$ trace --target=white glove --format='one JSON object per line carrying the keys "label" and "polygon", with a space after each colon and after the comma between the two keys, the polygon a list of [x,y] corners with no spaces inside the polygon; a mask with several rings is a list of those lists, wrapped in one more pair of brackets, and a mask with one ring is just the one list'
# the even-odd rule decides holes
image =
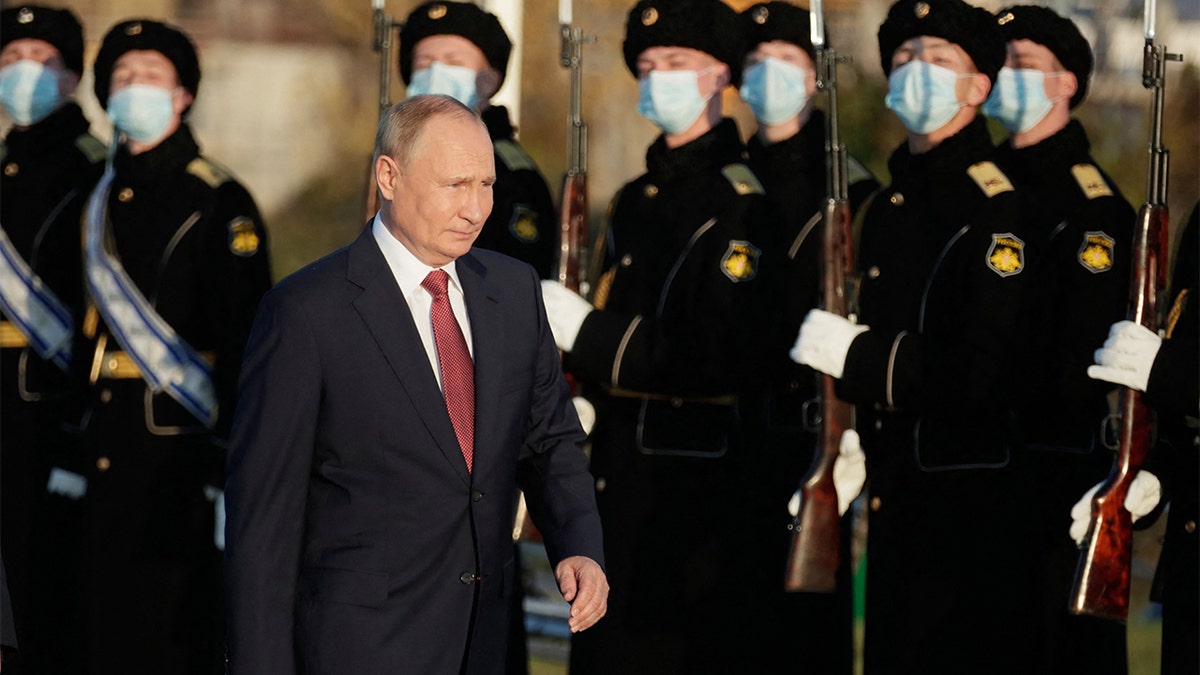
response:
{"label": "white glove", "polygon": [[578,417],[585,434],[589,434],[594,426],[596,418],[594,406],[585,398],[581,396],[574,396],[572,400]]}
{"label": "white glove", "polygon": [[564,352],[570,352],[574,344],[585,318],[593,310],[593,306],[580,296],[557,281],[542,280],[543,298],[549,324],[557,346]]}
{"label": "white glove", "polygon": [[838,498],[839,515],[844,515],[852,502],[861,493],[866,477],[865,454],[861,446],[860,437],[854,429],[848,429],[843,432],[840,443],[839,454],[834,464],[833,471],[833,478]]}
{"label": "white glove", "polygon": [[[855,430],[849,429],[843,432],[839,446],[839,454],[834,463],[833,472],[833,479],[838,499],[838,514],[844,515],[853,501],[861,492],[866,479],[865,455],[861,447],[860,437]],[[796,490],[788,504],[788,512],[794,519],[799,513],[802,497],[801,490]]]}
{"label": "white glove", "polygon": [[48,493],[61,496],[73,500],[78,500],[86,494],[88,481],[84,476],[55,467],[51,470],[47,486]]}
{"label": "white glove", "polygon": [[843,375],[846,357],[851,344],[858,335],[868,330],[868,326],[855,324],[843,317],[818,309],[812,309],[806,316],[803,322],[796,342],[790,353],[792,361],[809,366],[823,373],[839,378]]}
{"label": "white glove", "polygon": [[224,551],[225,547],[225,528],[226,518],[224,492],[221,489],[206,485],[204,489],[205,496],[209,501],[214,503],[214,545],[219,551]]}
{"label": "white glove", "polygon": [[[1154,510],[1161,498],[1161,483],[1154,474],[1143,470],[1138,473],[1131,482],[1123,506],[1130,513],[1134,522]],[[1068,532],[1077,545],[1082,544],[1087,532],[1091,515],[1091,501],[1100,486],[1099,482],[1086,492],[1083,496],[1071,509],[1072,523]]]}
{"label": "white glove", "polygon": [[1154,361],[1163,339],[1145,326],[1126,320],[1113,324],[1103,347],[1094,352],[1095,365],[1088,367],[1087,374],[1092,378],[1126,386],[1141,391],[1145,391]]}

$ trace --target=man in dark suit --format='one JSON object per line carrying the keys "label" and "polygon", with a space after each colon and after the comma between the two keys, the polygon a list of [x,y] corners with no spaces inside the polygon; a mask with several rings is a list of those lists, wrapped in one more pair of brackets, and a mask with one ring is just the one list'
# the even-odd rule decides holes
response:
{"label": "man in dark suit", "polygon": [[268,293],[260,308],[246,354],[226,485],[227,523],[226,578],[230,673],[503,673],[513,550],[510,534],[518,487],[523,489],[555,570],[564,599],[572,603],[569,623],[573,632],[587,629],[607,611],[600,526],[580,430],[547,321],[535,270],[520,262],[471,247],[491,208],[495,166],[487,129],[473,112],[446,96],[417,96],[395,105],[379,124],[375,168],[382,210],[354,244],[298,272]]}

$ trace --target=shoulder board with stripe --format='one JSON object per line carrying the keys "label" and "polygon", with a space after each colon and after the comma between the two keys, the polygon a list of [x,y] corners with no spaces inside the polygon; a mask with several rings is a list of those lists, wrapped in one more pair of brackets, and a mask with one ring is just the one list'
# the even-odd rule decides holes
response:
{"label": "shoulder board with stripe", "polygon": [[985,195],[990,198],[1002,193],[1013,191],[1014,187],[1006,176],[997,165],[990,161],[984,161],[972,165],[967,169],[967,173],[974,181]]}
{"label": "shoulder board with stripe", "polygon": [[523,170],[533,170],[537,168],[534,162],[516,142],[506,139],[502,139],[494,142],[494,150],[508,169],[512,171]]}
{"label": "shoulder board with stripe", "polygon": [[216,188],[225,183],[231,180],[231,176],[227,170],[213,162],[203,157],[197,157],[188,164],[187,171],[203,181],[211,187]]}
{"label": "shoulder board with stripe", "polygon": [[1113,195],[1112,190],[1097,167],[1091,164],[1081,163],[1072,167],[1071,172],[1083,193],[1089,199]]}
{"label": "shoulder board with stripe", "polygon": [[107,149],[103,143],[88,133],[84,133],[75,138],[75,146],[92,164],[102,161],[106,158]]}
{"label": "shoulder board with stripe", "polygon": [[758,194],[764,194],[764,188],[752,171],[747,165],[740,163],[735,163],[724,166],[721,172],[731,185],[737,194],[741,195]]}
{"label": "shoulder board with stripe", "polygon": [[848,184],[853,185],[865,180],[874,180],[874,176],[857,160],[853,157],[847,155],[847,166]]}

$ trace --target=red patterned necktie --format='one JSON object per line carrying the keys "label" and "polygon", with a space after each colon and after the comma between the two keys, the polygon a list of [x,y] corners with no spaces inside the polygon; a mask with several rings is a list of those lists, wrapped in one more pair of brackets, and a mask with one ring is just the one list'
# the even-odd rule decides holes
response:
{"label": "red patterned necktie", "polygon": [[433,299],[431,312],[434,336],[446,406],[469,472],[473,465],[474,413],[474,384],[473,363],[461,328],[454,315],[447,292],[449,277],[445,271],[438,269],[429,273],[422,283],[423,287],[431,293]]}

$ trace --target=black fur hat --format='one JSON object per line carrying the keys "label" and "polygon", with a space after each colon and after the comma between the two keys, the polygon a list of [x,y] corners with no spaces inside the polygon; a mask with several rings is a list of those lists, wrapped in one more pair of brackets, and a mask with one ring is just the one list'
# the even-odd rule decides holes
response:
{"label": "black fur hat", "polygon": [[128,51],[149,50],[161,52],[174,66],[181,86],[196,97],[201,74],[196,49],[187,35],[177,28],[149,19],[133,19],[120,22],[111,28],[104,38],[93,66],[95,95],[102,106],[107,108],[113,67],[118,59]]}
{"label": "black fur hat", "polygon": [[[775,40],[781,40],[800,46],[815,62],[816,56],[811,40],[811,16],[809,11],[790,3],[777,1],[761,2],[751,6],[740,14],[747,31],[747,53],[756,49],[758,44]],[[826,40],[828,44],[828,34]]]}
{"label": "black fur hat", "polygon": [[81,76],[83,72],[83,54],[84,50],[83,29],[75,14],[67,9],[53,9],[35,5],[23,5],[0,11],[0,49],[12,41],[25,38],[42,40],[54,46],[62,56],[66,68]]}
{"label": "black fur hat", "polygon": [[993,84],[1006,58],[1006,45],[997,25],[995,16],[983,9],[959,0],[898,0],[890,9],[887,18],[879,28],[878,35],[881,63],[885,75],[890,75],[892,57],[896,49],[906,40],[920,36],[940,37],[960,46],[971,58],[979,72],[987,76]]}
{"label": "black fur hat", "polygon": [[399,64],[401,78],[407,84],[411,79],[414,47],[424,38],[437,35],[458,35],[472,42],[482,51],[490,66],[500,73],[499,86],[503,84],[512,47],[512,43],[495,15],[485,11],[473,3],[436,0],[420,5],[411,12],[400,31]]}
{"label": "black fur hat", "polygon": [[637,59],[642,52],[651,47],[672,46],[692,48],[709,54],[729,67],[733,86],[739,86],[742,60],[746,52],[744,28],[736,11],[720,0],[640,0],[628,13],[623,50],[626,64],[632,74],[637,77]]}
{"label": "black fur hat", "polygon": [[1090,45],[1080,32],[1074,22],[1045,7],[1025,5],[1007,7],[996,14],[1001,33],[1006,42],[1021,39],[1028,39],[1049,49],[1066,69],[1076,76],[1078,87],[1070,101],[1072,109],[1083,100],[1086,94],[1094,63],[1093,53]]}

